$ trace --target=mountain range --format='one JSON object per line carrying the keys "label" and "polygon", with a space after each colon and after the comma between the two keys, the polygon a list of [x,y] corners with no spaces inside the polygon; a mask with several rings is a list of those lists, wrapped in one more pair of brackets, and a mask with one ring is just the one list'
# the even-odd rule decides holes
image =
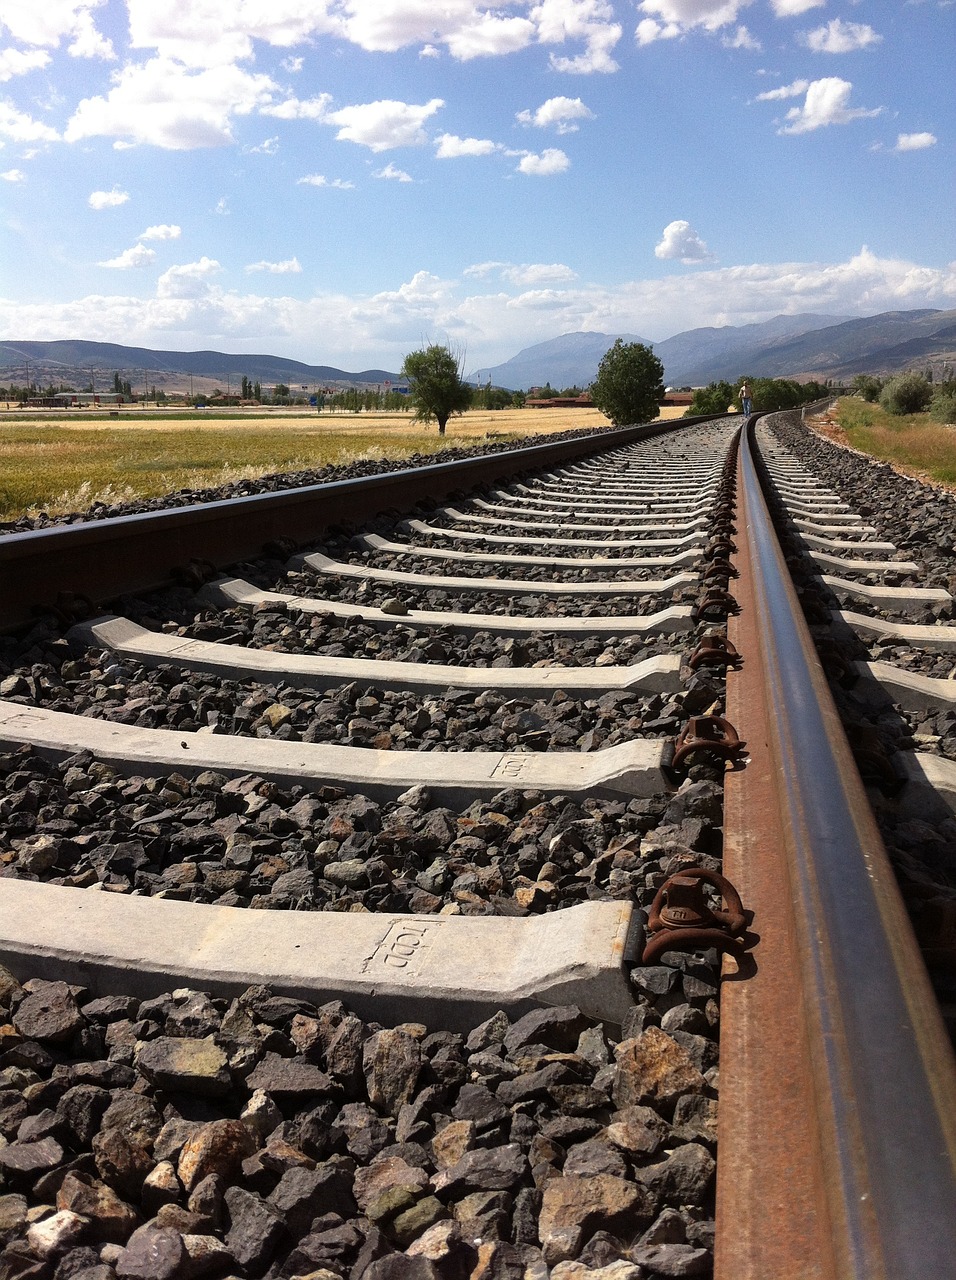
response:
{"label": "mountain range", "polygon": [[[504,363],[472,372],[469,381],[523,390],[549,383],[557,390],[574,385],[586,388],[595,377],[601,357],[617,338],[650,344],[664,365],[666,383],[672,386],[699,386],[718,380],[734,381],[744,376],[845,380],[861,372],[885,376],[910,368],[956,366],[956,311],[921,309],[854,318],[808,314],[780,316],[760,324],[691,329],[654,344],[631,334],[571,333],[526,348]],[[116,372],[137,391],[147,383],[168,393],[238,390],[243,376],[269,387],[283,382],[294,391],[314,387],[380,386],[401,381],[398,373],[373,368],[351,373],[332,366],[306,363],[264,354],[231,354],[215,351],[177,352],[78,340],[0,342],[0,381],[19,382],[28,377],[40,386],[60,382],[79,388],[93,380],[98,389],[108,389]]]}
{"label": "mountain range", "polygon": [[[777,317],[761,324],[692,329],[650,345],[663,364],[667,384],[698,386],[719,380],[735,381],[743,376],[848,379],[859,373],[893,374],[910,367],[956,363],[956,312],[924,309],[853,318],[807,314]],[[601,357],[619,336],[626,342],[646,341],[633,336],[578,332],[529,347],[501,365],[475,371],[470,380],[523,390],[548,383],[557,389],[574,385],[585,387],[595,378]]]}

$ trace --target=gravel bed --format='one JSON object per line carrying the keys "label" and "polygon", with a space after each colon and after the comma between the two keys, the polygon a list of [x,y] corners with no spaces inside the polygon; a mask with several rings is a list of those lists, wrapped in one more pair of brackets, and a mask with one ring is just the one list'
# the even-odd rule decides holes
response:
{"label": "gravel bed", "polygon": [[437,1280],[471,1275],[569,1280],[588,1277],[702,1276],[710,1273],[714,1227],[716,1010],[710,972],[686,956],[681,967],[643,970],[644,992],[617,1040],[570,1005],[538,1011],[512,1022],[500,1012],[463,1036],[407,1023],[392,1028],[364,1021],[337,1001],[318,1007],[253,986],[231,1001],[184,989],[145,1000],[116,995],[93,1000],[81,987],[33,979],[22,984],[0,969],[0,1017],[6,1039],[0,1077],[0,1274],[42,1280],[186,1280],[207,1276]]}
{"label": "gravel bed", "polygon": [[[555,570],[545,565],[511,565],[506,562],[496,567],[490,560],[481,562],[435,559],[410,553],[400,554],[327,546],[314,548],[335,559],[366,568],[478,579],[491,576],[529,581],[553,582],[556,577]],[[560,580],[568,582],[597,582],[659,580],[689,569],[681,564],[671,570],[665,566],[650,568],[642,567],[617,569],[600,566],[593,568],[586,566],[560,566]]]}

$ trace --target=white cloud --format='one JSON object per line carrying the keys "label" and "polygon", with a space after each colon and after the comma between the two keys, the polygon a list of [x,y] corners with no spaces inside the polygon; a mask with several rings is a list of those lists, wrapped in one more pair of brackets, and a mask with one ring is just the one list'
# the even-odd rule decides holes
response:
{"label": "white cloud", "polygon": [[72,57],[89,58],[98,58],[110,61],[117,59],[111,40],[98,31],[89,12],[84,11],[79,13],[72,33],[73,38],[68,47],[68,52]]}
{"label": "white cloud", "polygon": [[555,148],[548,148],[539,154],[524,152],[516,168],[518,172],[533,176],[550,176],[561,173],[570,168],[570,159],[562,150]]}
{"label": "white cloud", "polygon": [[636,32],[637,43],[644,45],[659,39],[673,38],[698,28],[710,33],[736,22],[739,12],[750,5],[754,0],[642,0],[636,7],[647,16],[639,22]]}
{"label": "white cloud", "polygon": [[115,186],[109,191],[98,190],[91,193],[87,202],[91,209],[98,211],[108,208],[117,207],[127,203],[130,199],[129,193]]}
{"label": "white cloud", "polygon": [[0,329],[27,339],[71,338],[79,331],[95,340],[170,349],[193,349],[229,343],[228,349],[255,351],[271,348],[298,359],[317,360],[313,335],[323,334],[321,359],[347,368],[398,367],[403,355],[427,333],[466,346],[471,369],[496,364],[524,347],[573,331],[632,332],[659,339],[696,326],[757,323],[780,315],[810,311],[835,315],[872,315],[882,311],[929,307],[956,308],[956,263],[940,268],[876,256],[866,248],[845,263],[776,262],[675,272],[652,279],[633,279],[614,286],[558,281],[550,288],[527,288],[496,279],[484,288],[477,268],[465,280],[443,280],[423,271],[398,288],[370,296],[325,292],[308,298],[272,297],[223,289],[213,280],[218,264],[188,275],[167,273],[155,297],[93,296],[57,303],[17,303],[0,298]]}
{"label": "white cloud", "polygon": [[825,25],[806,33],[801,37],[803,41],[812,51],[835,54],[841,54],[871,47],[882,42],[883,37],[866,24],[846,22],[837,17]]}
{"label": "white cloud", "polygon": [[113,76],[113,86],[107,95],[81,100],[64,134],[69,143],[100,135],[175,151],[222,146],[232,143],[231,119],[236,115],[246,115],[270,102],[276,86],[267,76],[249,73],[235,66],[215,66],[195,72],[167,58],[155,58],[144,64],[128,64]]}
{"label": "white cloud", "polygon": [[801,79],[793,82],[789,85],[780,87],[757,95],[756,101],[770,101],[785,100],[793,97],[797,97],[806,92],[810,84],[808,80]]}
{"label": "white cloud", "polygon": [[157,298],[196,299],[205,295],[209,279],[221,271],[219,262],[204,256],[197,262],[171,267],[158,278],[157,285]]}
{"label": "white cloud", "polygon": [[771,0],[772,9],[777,17],[787,17],[798,16],[814,8],[824,7],[826,0]]}
{"label": "white cloud", "polygon": [[595,116],[580,98],[571,98],[560,96],[546,100],[535,111],[525,110],[516,113],[516,119],[522,124],[539,128],[554,127],[560,135],[576,131],[580,127],[576,122],[580,120],[593,120]]}
{"label": "white cloud", "polygon": [[849,107],[848,102],[853,87],[851,83],[836,77],[827,77],[808,84],[804,106],[791,108],[786,115],[786,123],[777,131],[782,134],[801,134],[832,125],[846,124],[856,119],[874,117],[882,113],[882,108],[869,109]]}
{"label": "white cloud", "polygon": [[281,65],[283,70],[290,74],[298,74],[302,69],[304,65],[304,58],[300,56],[290,56],[282,60]]}
{"label": "white cloud", "polygon": [[722,42],[725,47],[744,49],[755,52],[762,50],[762,45],[758,38],[753,36],[746,26],[740,25],[733,36],[723,37]]}
{"label": "white cloud", "polygon": [[389,162],[380,170],[374,172],[373,177],[380,179],[397,181],[401,183],[411,183],[415,180],[406,172],[396,167],[393,163]]}
{"label": "white cloud", "polygon": [[244,149],[246,154],[257,154],[274,155],[278,153],[279,149],[279,136],[276,135],[266,139],[260,144],[248,147]]}
{"label": "white cloud", "polygon": [[328,114],[328,122],[340,126],[336,136],[340,140],[351,141],[377,152],[400,147],[424,145],[428,140],[423,128],[424,123],[444,105],[443,99],[435,98],[424,104],[411,104],[393,100],[385,100],[349,106]]}
{"label": "white cloud", "polygon": [[153,50],[165,58],[173,58],[184,64],[200,67],[223,66],[251,58],[256,40],[278,48],[291,48],[317,35],[343,33],[343,20],[328,13],[328,0],[242,0],[238,3],[227,3],[223,0],[168,0],[161,4],[153,0],[127,0],[131,44],[133,48]]}
{"label": "white cloud", "polygon": [[34,50],[26,51],[9,48],[0,50],[0,82],[5,82],[16,76],[20,76],[45,67],[51,62],[51,56],[43,50]]}
{"label": "white cloud", "polygon": [[137,238],[141,241],[164,241],[178,239],[181,235],[181,227],[173,224],[158,224],[149,227]]}
{"label": "white cloud", "polygon": [[6,28],[12,37],[21,43],[53,49],[66,39],[83,42],[94,29],[92,10],[102,6],[106,0],[41,0],[5,0],[0,14],[0,30]]}
{"label": "white cloud", "polygon": [[937,137],[929,132],[918,132],[914,133],[899,133],[894,150],[898,152],[904,152],[929,148],[937,144]]}
{"label": "white cloud", "polygon": [[33,119],[6,102],[0,102],[0,136],[6,136],[16,142],[56,141],[60,138],[56,130]]}
{"label": "white cloud", "polygon": [[26,174],[20,169],[14,168],[0,173],[0,179],[12,183],[20,183],[26,181]]}
{"label": "white cloud", "polygon": [[156,252],[141,244],[137,244],[127,249],[115,258],[97,263],[99,267],[121,270],[127,270],[146,267],[156,258]]}
{"label": "white cloud", "polygon": [[604,0],[541,0],[531,9],[531,17],[538,23],[538,42],[546,44],[563,44],[582,41],[585,47],[582,53],[568,57],[551,53],[549,62],[554,70],[564,74],[576,74],[613,73],[619,69],[611,54],[623,33],[621,25],[614,20],[615,14],[612,6]]}
{"label": "white cloud", "polygon": [[515,264],[493,261],[468,266],[463,273],[464,277],[485,278],[493,274],[506,281],[523,286],[552,282],[567,282],[577,278],[577,272],[561,263],[545,264]]}
{"label": "white cloud", "polygon": [[470,0],[452,0],[439,6],[416,0],[349,0],[342,34],[365,50],[376,52],[393,52],[417,43],[426,47],[442,44],[459,60],[515,52],[530,45],[536,37],[536,24],[529,18],[484,10]]}
{"label": "white cloud", "polygon": [[655,248],[655,257],[664,260],[678,260],[685,264],[714,260],[714,256],[709,250],[698,234],[686,220],[675,220],[665,227],[660,241]]}
{"label": "white cloud", "polygon": [[280,275],[287,274],[302,274],[302,268],[297,258],[293,258],[277,262],[272,262],[264,260],[246,266],[245,271],[249,273],[264,272]]}
{"label": "white cloud", "polygon": [[498,144],[490,140],[473,138],[462,138],[447,133],[439,135],[434,141],[436,145],[436,158],[440,159],[481,156],[489,155],[500,149]]}
{"label": "white cloud", "polygon": [[320,174],[313,174],[301,177],[297,181],[297,185],[308,185],[317,187],[347,190],[354,189],[354,183],[350,181],[337,178],[335,179],[329,179]]}
{"label": "white cloud", "polygon": [[282,119],[310,119],[318,121],[325,121],[332,99],[330,94],[321,94],[316,97],[305,100],[289,98],[280,103],[271,103],[263,106],[259,114]]}

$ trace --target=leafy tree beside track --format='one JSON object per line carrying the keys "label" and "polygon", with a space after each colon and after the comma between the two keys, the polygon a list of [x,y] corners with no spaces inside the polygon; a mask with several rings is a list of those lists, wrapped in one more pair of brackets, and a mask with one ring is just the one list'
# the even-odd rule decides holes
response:
{"label": "leafy tree beside track", "polygon": [[462,359],[457,357],[445,346],[434,344],[410,353],[404,359],[401,376],[408,379],[410,396],[416,411],[417,420],[428,421],[435,417],[440,435],[444,435],[448,418],[454,414],[460,414],[472,404],[472,388],[462,377]]}
{"label": "leafy tree beside track", "polygon": [[625,343],[618,338],[601,359],[596,380],[590,386],[591,402],[617,426],[651,421],[658,416],[663,390],[663,366],[650,347],[640,343]]}

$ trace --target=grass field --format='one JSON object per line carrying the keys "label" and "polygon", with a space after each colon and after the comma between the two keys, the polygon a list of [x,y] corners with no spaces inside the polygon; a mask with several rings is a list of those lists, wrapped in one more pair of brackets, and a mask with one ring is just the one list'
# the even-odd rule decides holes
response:
{"label": "grass field", "polygon": [[[190,488],[212,487],[234,480],[366,458],[400,459],[415,453],[435,453],[445,448],[588,427],[607,428],[608,420],[595,409],[471,411],[450,421],[445,438],[439,437],[434,424],[423,426],[406,413],[324,414],[252,410],[214,413],[183,410],[147,411],[123,409],[118,417],[86,411],[53,414],[0,411],[0,520],[45,510],[54,514],[86,509],[94,501],[113,503]],[[663,416],[680,416],[681,410],[665,410]]]}
{"label": "grass field", "polygon": [[901,416],[892,415],[876,404],[872,404],[855,397],[840,398],[835,411],[826,416],[833,421],[818,424],[824,433],[862,452],[891,464],[904,473],[951,487],[956,487],[956,428],[932,421],[926,413]]}

